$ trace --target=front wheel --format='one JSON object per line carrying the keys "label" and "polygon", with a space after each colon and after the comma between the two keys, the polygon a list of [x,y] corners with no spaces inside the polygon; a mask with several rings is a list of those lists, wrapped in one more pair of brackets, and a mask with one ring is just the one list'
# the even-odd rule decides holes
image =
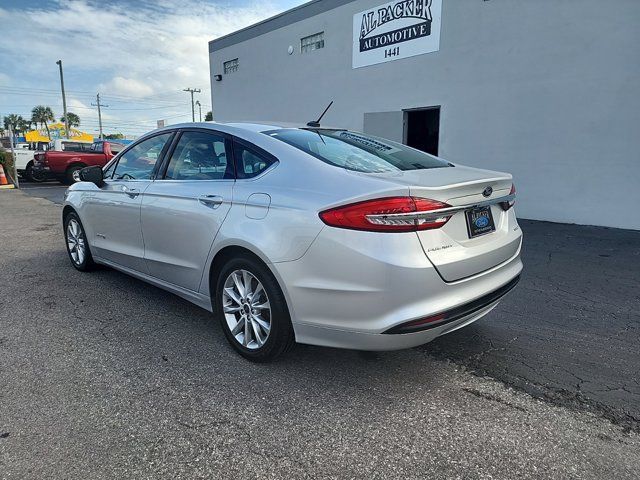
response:
{"label": "front wheel", "polygon": [[294,343],[294,335],[288,310],[284,296],[275,278],[265,265],[249,256],[229,260],[221,270],[217,282],[215,299],[216,311],[226,337],[236,351],[249,360],[257,362],[268,362],[278,357],[291,348]]}
{"label": "front wheel", "polygon": [[94,268],[95,264],[91,254],[84,229],[80,220],[76,213],[72,212],[65,217],[64,222],[65,241],[68,254],[72,264],[77,270],[84,271],[88,271]]}

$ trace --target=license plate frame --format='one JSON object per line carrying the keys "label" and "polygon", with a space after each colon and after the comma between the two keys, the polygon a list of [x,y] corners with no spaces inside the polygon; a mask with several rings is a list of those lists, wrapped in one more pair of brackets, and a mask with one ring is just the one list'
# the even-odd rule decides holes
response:
{"label": "license plate frame", "polygon": [[489,234],[495,231],[495,224],[490,206],[484,206],[471,209],[465,211],[468,236],[470,239]]}

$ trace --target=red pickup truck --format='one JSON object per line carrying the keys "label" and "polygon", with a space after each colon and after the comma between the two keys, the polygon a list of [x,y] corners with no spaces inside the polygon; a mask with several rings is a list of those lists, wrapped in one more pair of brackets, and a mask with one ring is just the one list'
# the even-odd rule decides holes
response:
{"label": "red pickup truck", "polygon": [[105,141],[99,141],[92,144],[89,150],[80,152],[72,151],[50,151],[36,153],[34,157],[34,172],[54,177],[63,183],[70,184],[74,182],[73,175],[75,171],[88,166],[103,166],[125,147],[122,144]]}

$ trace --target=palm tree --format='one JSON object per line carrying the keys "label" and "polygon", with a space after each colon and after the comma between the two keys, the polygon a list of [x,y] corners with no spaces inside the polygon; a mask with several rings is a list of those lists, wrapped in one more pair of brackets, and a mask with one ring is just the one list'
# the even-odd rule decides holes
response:
{"label": "palm tree", "polygon": [[48,122],[54,122],[55,118],[52,110],[49,106],[39,105],[32,109],[32,121],[44,125],[47,132],[47,136],[51,139],[49,130],[48,126]]}
{"label": "palm tree", "polygon": [[24,118],[20,115],[14,114],[10,114],[5,116],[3,120],[4,125],[4,129],[9,129],[10,127],[14,134],[15,135],[20,131],[24,124]]}
{"label": "palm tree", "polygon": [[[74,113],[70,112],[69,111],[67,115],[68,117],[68,123],[70,128],[80,126],[80,119],[78,115]],[[60,120],[63,123],[65,123],[65,116],[62,116]]]}
{"label": "palm tree", "polygon": [[30,122],[26,120],[21,117],[19,120],[17,130],[24,134],[30,130]]}

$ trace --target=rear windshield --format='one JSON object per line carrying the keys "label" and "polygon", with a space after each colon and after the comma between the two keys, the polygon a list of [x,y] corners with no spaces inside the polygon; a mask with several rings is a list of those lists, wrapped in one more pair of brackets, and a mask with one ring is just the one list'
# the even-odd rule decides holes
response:
{"label": "rear windshield", "polygon": [[88,150],[91,144],[86,143],[74,142],[62,142],[62,150],[65,151],[69,151],[80,152]]}
{"label": "rear windshield", "polygon": [[315,129],[311,130],[301,129],[282,129],[264,133],[289,144],[329,164],[354,171],[370,173],[377,173],[447,167],[451,165],[441,159],[398,143],[370,135],[341,130]]}

